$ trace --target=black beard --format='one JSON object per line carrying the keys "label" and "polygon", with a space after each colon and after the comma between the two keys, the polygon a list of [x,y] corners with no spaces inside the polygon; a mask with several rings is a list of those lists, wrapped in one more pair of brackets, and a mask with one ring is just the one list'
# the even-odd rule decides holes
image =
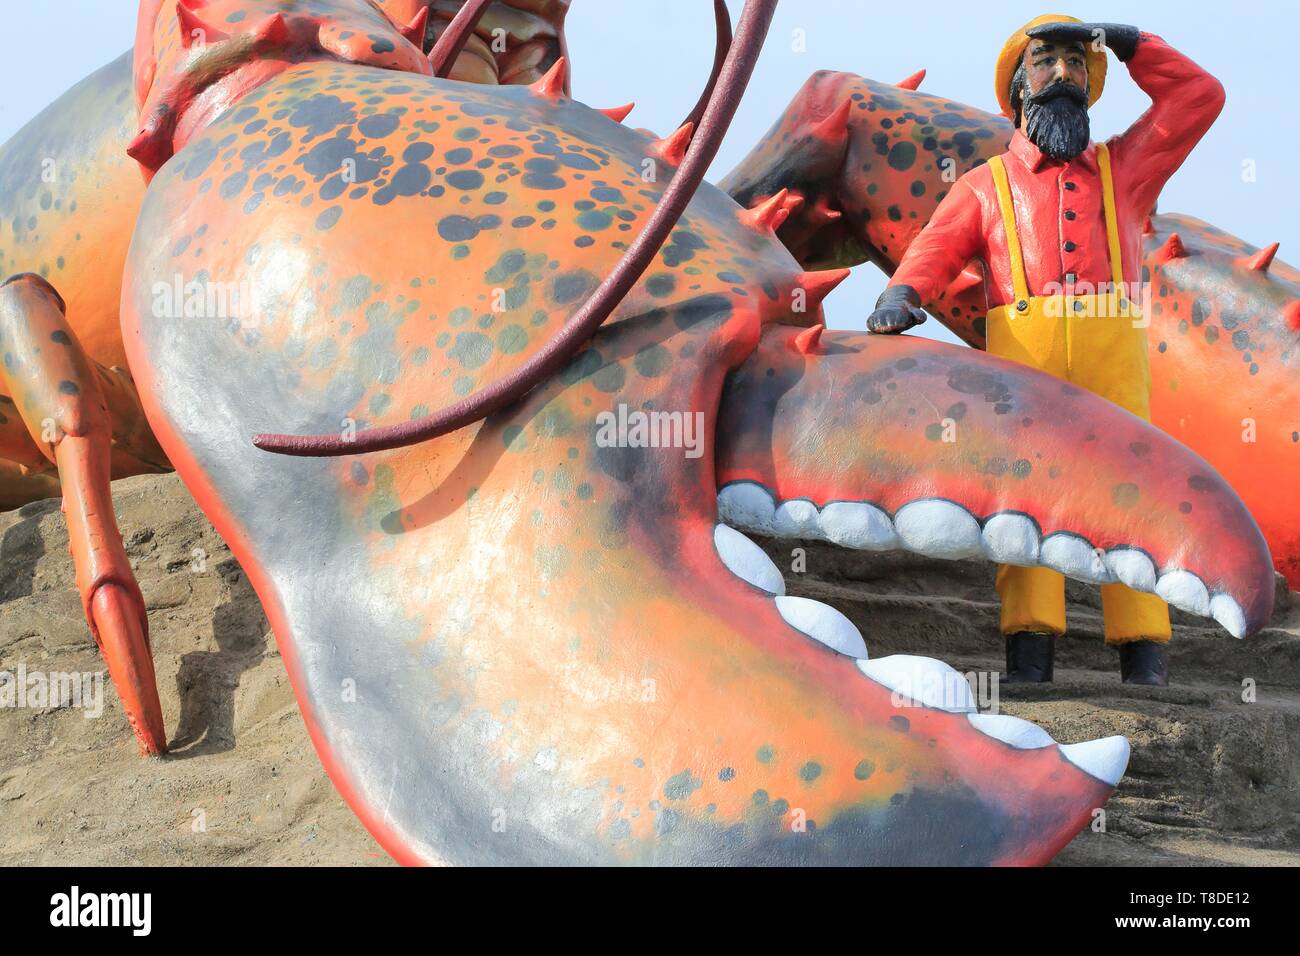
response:
{"label": "black beard", "polygon": [[1061,161],[1072,159],[1086,149],[1089,143],[1090,129],[1086,93],[1072,84],[1057,83],[1025,99],[1025,135],[1043,152],[1054,159]]}

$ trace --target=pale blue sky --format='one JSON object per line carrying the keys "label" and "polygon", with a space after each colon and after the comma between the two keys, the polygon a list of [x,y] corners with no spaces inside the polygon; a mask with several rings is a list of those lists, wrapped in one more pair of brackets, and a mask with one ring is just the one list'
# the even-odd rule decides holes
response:
{"label": "pale blue sky", "polygon": [[[1160,35],[1218,76],[1229,91],[1224,114],[1162,194],[1160,209],[1196,215],[1256,245],[1282,241],[1281,258],[1300,264],[1300,194],[1295,177],[1300,158],[1300,79],[1294,50],[1300,12],[1294,0],[1254,0],[1242,3],[1096,0],[1087,4],[1046,5],[1042,2],[869,2],[865,0],[786,0],[779,10],[750,89],[712,172],[714,180],[730,169],[765,132],[809,74],[818,69],[848,70],[876,80],[896,81],[925,66],[929,72],[922,89],[996,112],[991,79],[995,54],[1014,28],[1039,13],[1063,12],[1089,20],[1128,22]],[[574,0],[568,27],[575,97],[599,108],[637,101],[629,124],[669,132],[693,104],[710,66],[713,42],[710,0]],[[136,0],[58,0],[46,3],[5,3],[7,46],[0,63],[0,142],[9,136],[71,84],[128,48],[133,38]],[[1113,58],[1105,94],[1092,113],[1096,139],[1119,132],[1144,110],[1148,102]],[[831,327],[860,328],[885,279],[875,268],[865,264],[826,301]],[[790,39],[797,28],[805,32],[807,52],[794,52]],[[933,320],[916,332],[952,340]],[[1243,182],[1242,162],[1255,160],[1256,182]],[[734,17],[743,0],[730,0]]]}

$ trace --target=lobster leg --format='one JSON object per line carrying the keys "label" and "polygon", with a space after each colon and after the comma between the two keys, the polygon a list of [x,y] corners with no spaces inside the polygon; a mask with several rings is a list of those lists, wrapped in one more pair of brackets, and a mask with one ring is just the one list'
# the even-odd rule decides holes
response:
{"label": "lobster leg", "polygon": [[[87,619],[143,751],[156,756],[165,750],[166,740],[148,638],[146,609],[116,525],[111,496],[112,457],[111,406],[100,370],[83,352],[66,318],[64,302],[52,285],[33,274],[20,274],[0,286],[0,383],[10,395],[36,449],[58,470],[77,581]],[[114,392],[114,402],[124,402],[126,393]]]}

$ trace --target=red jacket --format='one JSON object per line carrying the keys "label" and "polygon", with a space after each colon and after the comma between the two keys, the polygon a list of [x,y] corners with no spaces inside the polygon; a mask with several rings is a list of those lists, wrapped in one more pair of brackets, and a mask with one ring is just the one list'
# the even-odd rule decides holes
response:
{"label": "red jacket", "polygon": [[[1224,103],[1224,88],[1215,78],[1152,34],[1143,33],[1127,65],[1134,82],[1151,97],[1152,105],[1127,131],[1109,141],[1125,282],[1141,282],[1141,229],[1163,186],[1214,122]],[[1048,158],[1018,130],[1004,155],[1031,296],[1059,292],[1048,284],[1108,283],[1111,277],[1095,143],[1067,163]],[[986,288],[990,307],[1009,304],[1014,300],[1006,238],[991,171],[983,164],[965,174],[942,201],[928,224],[909,246],[889,284],[913,286],[925,303],[934,301],[970,259],[978,257],[986,263]]]}

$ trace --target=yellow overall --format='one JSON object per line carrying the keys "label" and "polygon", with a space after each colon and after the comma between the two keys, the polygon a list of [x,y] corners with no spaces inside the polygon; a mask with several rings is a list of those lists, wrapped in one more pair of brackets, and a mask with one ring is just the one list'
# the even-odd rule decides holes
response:
{"label": "yellow overall", "polygon": [[[1097,153],[1114,291],[1110,294],[1062,295],[1030,297],[1009,186],[1001,156],[989,160],[1006,233],[1015,299],[1012,304],[991,309],[987,317],[987,351],[1080,385],[1149,421],[1150,380],[1145,322],[1125,292],[1109,155],[1104,144],[1098,144]],[[996,586],[1002,602],[1000,626],[1003,634],[1029,631],[1062,635],[1066,629],[1064,577],[1051,569],[1002,565],[997,569]],[[1163,600],[1116,583],[1101,586],[1106,644],[1120,644],[1143,639],[1164,643],[1170,639],[1168,608]]]}

